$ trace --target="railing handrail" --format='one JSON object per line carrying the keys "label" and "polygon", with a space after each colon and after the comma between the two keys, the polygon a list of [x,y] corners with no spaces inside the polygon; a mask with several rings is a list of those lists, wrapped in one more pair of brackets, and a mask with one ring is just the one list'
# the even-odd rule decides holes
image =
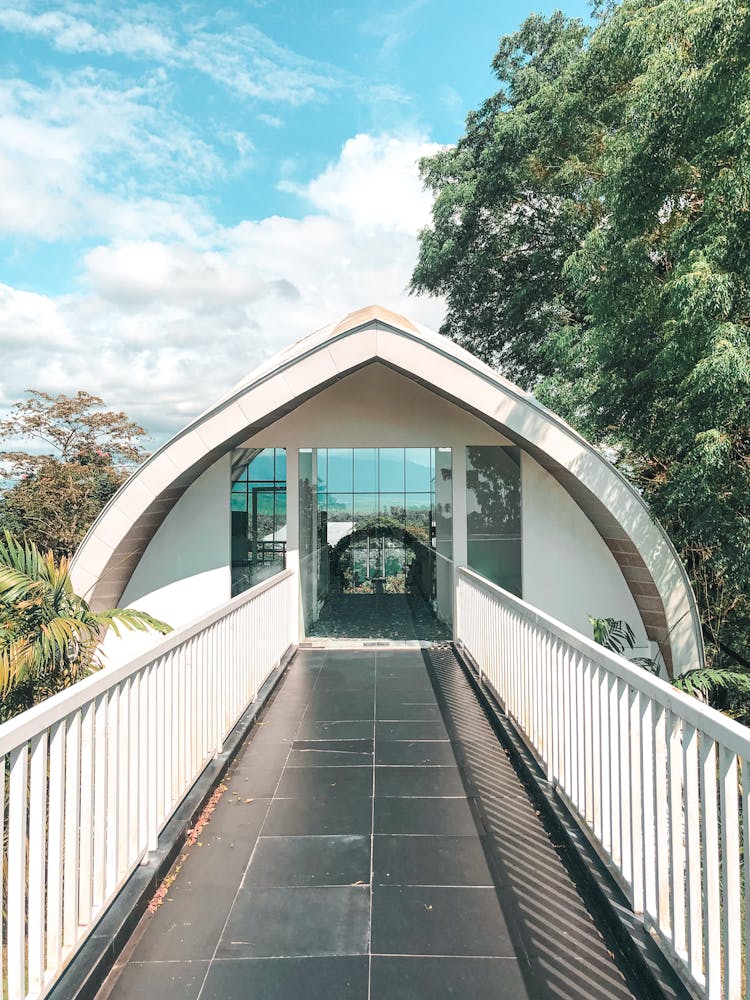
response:
{"label": "railing handrail", "polygon": [[66,717],[72,712],[96,698],[145,666],[175,649],[235,610],[291,577],[294,570],[286,569],[270,577],[189,623],[169,633],[164,639],[126,663],[110,668],[105,667],[0,725],[0,756],[8,754],[17,747]]}
{"label": "railing handrail", "polygon": [[691,696],[680,691],[664,680],[636,665],[624,657],[610,650],[488,580],[466,566],[458,568],[459,575],[515,608],[534,623],[542,626],[582,654],[598,661],[606,669],[681,718],[744,759],[750,760],[750,729]]}

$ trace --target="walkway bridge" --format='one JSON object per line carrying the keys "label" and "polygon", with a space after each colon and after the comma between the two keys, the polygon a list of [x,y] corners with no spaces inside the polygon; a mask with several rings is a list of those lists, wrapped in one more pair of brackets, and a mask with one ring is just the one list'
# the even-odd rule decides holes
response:
{"label": "walkway bridge", "polygon": [[11,1000],[42,996],[174,997],[345,998],[617,998],[655,996],[746,997],[746,912],[750,739],[744,729],[466,569],[458,570],[454,645],[297,649],[297,576],[290,570],[279,573],[124,666],[104,670],[0,728],[0,757],[4,762],[2,996]]}

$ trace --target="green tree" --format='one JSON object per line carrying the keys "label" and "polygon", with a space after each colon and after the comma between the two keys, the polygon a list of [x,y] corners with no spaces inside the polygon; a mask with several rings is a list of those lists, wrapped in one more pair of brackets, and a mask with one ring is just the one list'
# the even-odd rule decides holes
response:
{"label": "green tree", "polygon": [[20,542],[6,531],[0,543],[0,723],[59,691],[103,666],[99,644],[109,628],[119,635],[121,627],[143,631],[151,629],[162,634],[169,632],[171,627],[142,611],[117,608],[93,613],[84,599],[73,593],[67,557],[56,559],[50,551],[44,554],[30,542]]}
{"label": "green tree", "polygon": [[43,451],[16,450],[0,452],[0,473],[10,484],[0,499],[0,525],[31,540],[42,550],[50,549],[58,555],[71,554],[100,511],[126,478],[134,465],[147,456],[141,444],[147,433],[123,413],[105,410],[103,399],[82,391],[70,396],[30,391],[27,399],[14,405],[8,418],[0,422],[0,438],[14,443],[28,441]]}
{"label": "green tree", "polygon": [[624,0],[590,28],[560,15],[529,18],[519,32],[502,40],[494,64],[502,88],[470,117],[458,146],[422,163],[423,177],[436,195],[432,227],[423,232],[413,288],[447,295],[448,314],[444,331],[504,370],[609,452],[640,489],[677,544],[690,573],[700,604],[710,663],[750,661],[750,10],[741,0]]}

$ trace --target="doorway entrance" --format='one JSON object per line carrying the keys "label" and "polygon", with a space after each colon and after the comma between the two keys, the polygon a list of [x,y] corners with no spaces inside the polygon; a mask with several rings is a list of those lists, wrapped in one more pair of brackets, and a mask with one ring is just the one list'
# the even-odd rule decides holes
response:
{"label": "doorway entrance", "polygon": [[452,457],[450,448],[432,447],[396,448],[312,448],[300,450],[300,566],[306,635],[343,638],[432,640],[449,637],[452,608]]}

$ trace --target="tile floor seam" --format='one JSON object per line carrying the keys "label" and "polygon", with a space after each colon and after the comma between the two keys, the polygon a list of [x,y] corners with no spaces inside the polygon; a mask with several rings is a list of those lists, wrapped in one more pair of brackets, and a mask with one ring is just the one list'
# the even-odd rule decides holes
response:
{"label": "tile floor seam", "polygon": [[372,928],[374,885],[374,857],[375,835],[375,814],[376,792],[375,788],[376,776],[376,747],[378,716],[377,707],[377,679],[378,653],[375,649],[374,654],[373,699],[373,740],[372,773],[371,814],[370,839],[370,895],[368,937],[368,1000],[371,1000],[372,982]]}
{"label": "tile floor seam", "polygon": [[[212,966],[216,959],[222,938],[227,928],[229,920],[240,893],[243,887],[246,875],[254,856],[261,835],[275,796],[282,779],[288,758],[292,751],[293,740],[281,769],[274,793],[269,800],[265,813],[249,858],[245,866],[236,891],[216,943],[212,956],[209,960],[207,969],[195,1000],[201,1000]],[[327,658],[325,654],[317,673],[312,690],[314,691]],[[297,724],[296,732],[298,732],[309,708],[308,702]]]}

